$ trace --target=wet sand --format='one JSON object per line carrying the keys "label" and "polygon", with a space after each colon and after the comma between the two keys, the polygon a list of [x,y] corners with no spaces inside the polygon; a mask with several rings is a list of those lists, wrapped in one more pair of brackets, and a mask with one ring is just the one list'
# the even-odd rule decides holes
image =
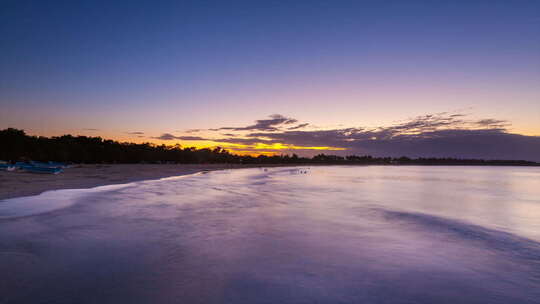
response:
{"label": "wet sand", "polygon": [[251,165],[223,164],[111,164],[104,164],[102,165],[79,165],[67,169],[62,173],[56,175],[42,174],[37,174],[22,172],[10,172],[0,171],[0,200],[9,198],[25,196],[36,195],[48,190],[67,189],[77,189],[90,188],[105,185],[126,183],[143,180],[156,179],[167,177],[185,175],[205,171],[239,168],[244,168],[255,167]]}

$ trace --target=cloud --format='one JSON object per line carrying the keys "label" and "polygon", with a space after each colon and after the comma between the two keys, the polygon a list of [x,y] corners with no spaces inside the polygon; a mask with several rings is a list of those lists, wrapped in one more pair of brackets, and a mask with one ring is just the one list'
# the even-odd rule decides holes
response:
{"label": "cloud", "polygon": [[406,133],[418,133],[434,131],[443,128],[461,128],[468,123],[464,120],[458,118],[463,116],[448,115],[445,111],[444,113],[430,114],[416,117],[400,124],[388,127],[380,127],[378,130],[392,136],[397,134]]}
{"label": "cloud", "polygon": [[273,144],[281,142],[278,140],[272,140],[257,138],[222,138],[220,139],[212,139],[212,141],[225,143],[229,143],[243,145],[268,144]]}
{"label": "cloud", "polygon": [[208,140],[202,137],[196,136],[177,136],[176,139],[190,141],[195,141]]}
{"label": "cloud", "polygon": [[163,140],[172,140],[176,139],[176,136],[173,135],[169,133],[163,133],[163,134],[157,137],[153,137],[153,138]]}
{"label": "cloud", "polygon": [[259,138],[263,137],[282,142],[300,146],[334,146],[338,145],[341,146],[348,145],[346,139],[350,139],[352,134],[358,131],[355,129],[338,129],[334,130],[301,131],[287,131],[276,133],[267,133],[265,132],[251,133],[247,135],[248,137]]}
{"label": "cloud", "polygon": [[144,132],[139,132],[135,131],[137,132],[126,132],[126,134],[135,135],[144,135]]}
{"label": "cloud", "polygon": [[395,134],[393,130],[366,131],[345,129],[339,130],[309,131],[294,131],[278,133],[254,133],[249,136],[263,136],[278,141],[300,146],[329,146],[347,148],[344,154],[369,154],[375,156],[388,156],[397,157],[401,156],[418,157],[446,157],[469,158],[498,159],[519,159],[540,161],[540,136],[527,136],[508,133],[503,129],[482,129],[478,130],[456,129],[439,130],[414,134]]}
{"label": "cloud", "polygon": [[92,128],[85,128],[81,130],[90,131],[100,131],[100,129]]}
{"label": "cloud", "polygon": [[309,125],[309,123],[302,123],[304,124],[299,124],[299,125],[287,128],[287,130],[294,130],[303,128]]}
{"label": "cloud", "polygon": [[204,140],[208,140],[206,139],[201,137],[195,136],[176,136],[172,134],[168,133],[163,133],[163,134],[157,137],[153,137],[154,139],[165,140],[184,140],[189,141],[189,140],[193,141]]}
{"label": "cloud", "polygon": [[497,159],[519,159],[540,161],[540,137],[526,136],[507,133],[504,130],[498,129],[486,130],[444,130],[436,131],[414,136],[403,135],[393,138],[381,140],[370,140],[350,143],[349,147],[352,152],[376,155],[381,156],[398,156],[405,155],[411,157],[445,157],[468,158]]}
{"label": "cloud", "polygon": [[224,127],[216,129],[209,129],[215,131],[221,130],[242,131],[253,131],[257,130],[262,131],[278,131],[280,126],[296,123],[297,121],[296,119],[288,118],[282,115],[278,114],[270,115],[270,119],[256,120],[255,124],[244,127]]}
{"label": "cloud", "polygon": [[509,125],[509,122],[505,120],[489,119],[482,119],[475,122],[478,126],[485,127],[496,128],[500,128],[505,127]]}

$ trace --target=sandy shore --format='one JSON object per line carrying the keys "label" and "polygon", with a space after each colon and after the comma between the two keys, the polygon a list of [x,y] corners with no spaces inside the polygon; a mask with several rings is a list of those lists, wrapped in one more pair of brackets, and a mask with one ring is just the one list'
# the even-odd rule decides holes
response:
{"label": "sandy shore", "polygon": [[113,165],[82,165],[66,169],[63,173],[56,175],[40,174],[36,174],[21,172],[10,172],[0,171],[0,200],[10,198],[24,196],[36,195],[48,190],[90,188],[103,185],[128,183],[141,180],[156,179],[173,176],[185,175],[199,172],[207,170],[216,170],[238,168],[247,168],[252,166],[228,164],[206,164],[202,165],[174,164],[117,164]]}

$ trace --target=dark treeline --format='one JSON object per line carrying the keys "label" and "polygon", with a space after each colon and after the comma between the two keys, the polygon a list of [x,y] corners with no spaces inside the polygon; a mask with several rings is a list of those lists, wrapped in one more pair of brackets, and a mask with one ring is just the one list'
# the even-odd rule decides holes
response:
{"label": "dark treeline", "polygon": [[310,158],[294,155],[256,156],[235,155],[224,149],[218,147],[211,149],[198,149],[191,147],[157,145],[150,143],[125,143],[94,137],[65,135],[57,137],[45,137],[29,136],[22,130],[9,128],[0,131],[0,160],[15,161],[25,161],[29,160],[42,161],[53,161],[79,163],[161,163],[165,162],[180,163],[222,163],[255,164],[381,164],[458,165],[540,165],[534,162],[510,160],[488,160],[445,158],[421,158],[413,159],[405,157],[398,158],[363,156],[341,156],[320,154]]}

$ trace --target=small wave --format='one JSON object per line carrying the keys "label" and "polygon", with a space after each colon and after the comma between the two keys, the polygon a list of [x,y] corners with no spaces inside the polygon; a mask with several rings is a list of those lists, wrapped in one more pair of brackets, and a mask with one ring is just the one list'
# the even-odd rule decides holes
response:
{"label": "small wave", "polygon": [[423,226],[434,232],[450,234],[462,240],[471,241],[501,252],[512,255],[519,258],[540,262],[540,243],[514,234],[484,227],[459,221],[435,216],[421,213],[414,213],[376,209],[376,211],[381,212],[385,219],[401,221]]}
{"label": "small wave", "polygon": [[38,195],[12,198],[0,201],[0,220],[7,219],[29,216],[46,213],[72,206],[79,199],[85,195],[89,195],[95,193],[110,191],[114,191],[125,188],[134,186],[136,183],[130,183],[128,184],[119,184],[100,186],[87,189],[66,189],[46,191]]}

